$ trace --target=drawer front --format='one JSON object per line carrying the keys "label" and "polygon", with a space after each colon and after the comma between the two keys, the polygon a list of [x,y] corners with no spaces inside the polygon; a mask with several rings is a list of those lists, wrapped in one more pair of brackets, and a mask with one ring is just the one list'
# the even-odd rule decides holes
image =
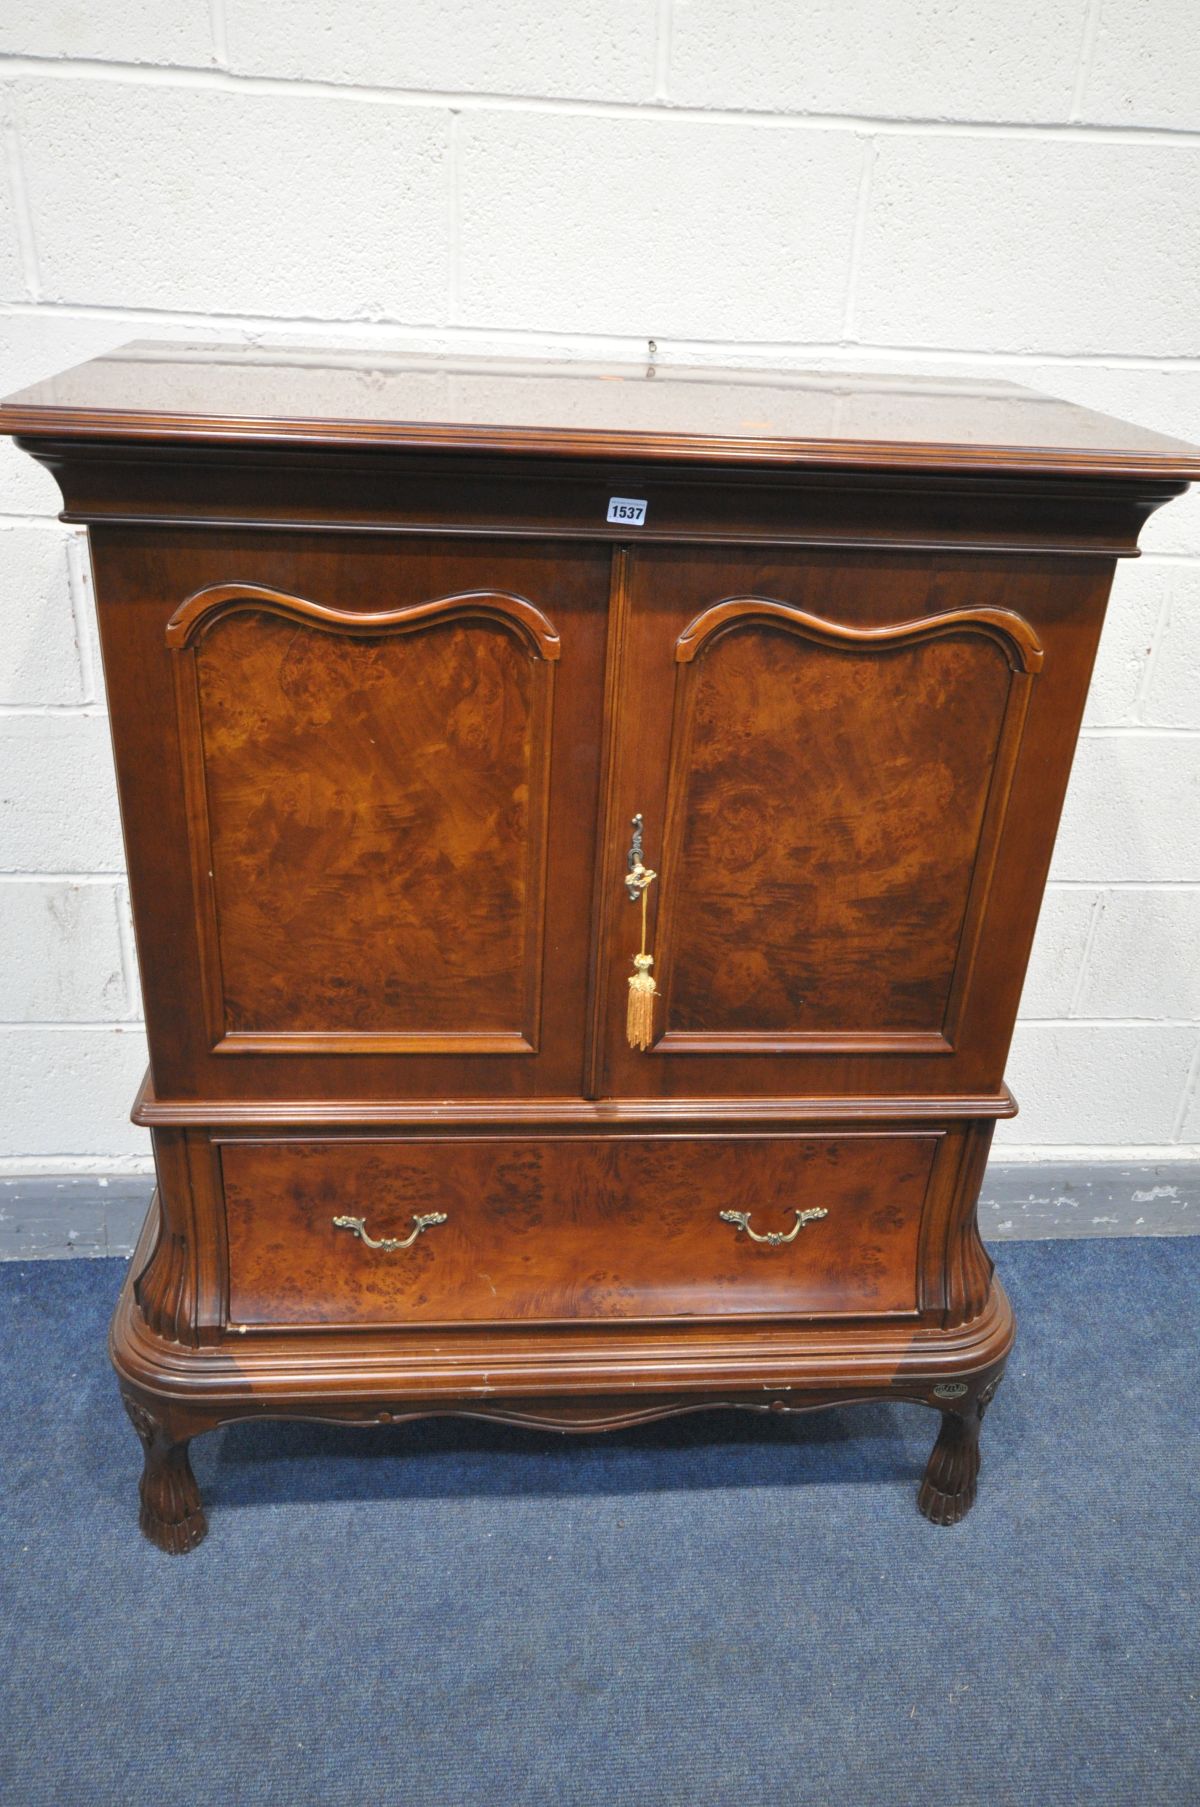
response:
{"label": "drawer front", "polygon": [[922,1212],[942,1135],[926,1132],[669,1137],[658,1135],[227,1141],[220,1147],[228,1237],[230,1322],[266,1326],[351,1326],[769,1316],[912,1315],[918,1310],[918,1250]]}

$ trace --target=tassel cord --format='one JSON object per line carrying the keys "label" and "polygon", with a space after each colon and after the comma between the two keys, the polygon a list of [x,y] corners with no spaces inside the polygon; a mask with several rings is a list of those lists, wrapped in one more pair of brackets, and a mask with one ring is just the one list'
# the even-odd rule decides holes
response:
{"label": "tassel cord", "polygon": [[631,1047],[644,1051],[650,1047],[654,1033],[654,1001],[657,994],[655,982],[650,970],[653,965],[653,957],[647,953],[648,923],[647,918],[648,908],[647,891],[654,874],[647,874],[641,884],[642,922],[641,950],[634,958],[635,973],[628,980],[629,990],[627,1013],[627,1039]]}

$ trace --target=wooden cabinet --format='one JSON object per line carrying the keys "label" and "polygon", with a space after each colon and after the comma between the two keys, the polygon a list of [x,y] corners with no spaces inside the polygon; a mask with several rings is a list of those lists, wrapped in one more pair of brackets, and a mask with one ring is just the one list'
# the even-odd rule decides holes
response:
{"label": "wooden cabinet", "polygon": [[[974,1211],[994,1122],[1015,1109],[1002,1074],[1115,559],[1134,554],[1140,523],[1200,471],[1193,449],[1006,386],[510,365],[385,364],[369,372],[338,355],[136,346],[11,399],[0,422],[59,478],[68,517],[89,527],[152,1062],[134,1115],[153,1132],[159,1188],[113,1324],[112,1355],[145,1455],[141,1526],[164,1549],[189,1549],[206,1529],[186,1450],[192,1434],[243,1416],[312,1415],[362,1424],[448,1411],[576,1430],[601,1429],[711,1402],[782,1411],[883,1396],[938,1408],[943,1422],[919,1502],[935,1523],[955,1522],[974,1499],[979,1426],[1012,1344],[1013,1317],[978,1236]],[[643,1033],[630,1033],[635,957],[656,983]]]}

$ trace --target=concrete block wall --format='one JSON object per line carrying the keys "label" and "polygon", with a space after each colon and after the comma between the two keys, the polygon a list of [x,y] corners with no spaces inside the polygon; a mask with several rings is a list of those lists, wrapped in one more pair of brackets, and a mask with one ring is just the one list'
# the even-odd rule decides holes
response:
{"label": "concrete block wall", "polygon": [[[640,359],[652,337],[662,360],[1001,375],[1200,441],[1200,39],[1193,0],[809,0],[594,0],[578,8],[527,0],[99,0],[87,7],[8,0],[0,15],[0,392],[135,337],[287,338],[399,348]],[[1010,1068],[1024,1113],[999,1136],[1008,1160],[1164,1164],[1200,1154],[1200,498],[1164,510],[1145,532],[1145,559],[1120,571]],[[0,474],[0,1176],[135,1171],[147,1167],[146,1140],[126,1119],[145,1053],[85,550],[44,473],[4,443]]]}

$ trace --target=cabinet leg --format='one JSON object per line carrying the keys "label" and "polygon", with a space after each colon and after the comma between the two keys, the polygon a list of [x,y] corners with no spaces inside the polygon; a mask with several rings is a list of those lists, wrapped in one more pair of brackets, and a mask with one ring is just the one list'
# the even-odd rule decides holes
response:
{"label": "cabinet leg", "polygon": [[948,1411],[943,1412],[940,1432],[929,1461],[918,1496],[919,1511],[934,1524],[949,1525],[957,1523],[967,1514],[975,1500],[979,1464],[979,1414],[973,1406],[966,1414]]}
{"label": "cabinet leg", "polygon": [[184,1554],[201,1542],[207,1532],[207,1520],[188,1456],[188,1439],[172,1439],[165,1426],[139,1402],[123,1395],[124,1406],[144,1448],[144,1466],[140,1484],[140,1527],[145,1537],[168,1554]]}
{"label": "cabinet leg", "polygon": [[980,1463],[979,1440],[983,1416],[1000,1382],[1001,1373],[995,1371],[985,1382],[969,1391],[956,1408],[943,1410],[940,1430],[918,1494],[919,1511],[934,1524],[949,1525],[957,1523],[966,1516],[975,1500]]}

